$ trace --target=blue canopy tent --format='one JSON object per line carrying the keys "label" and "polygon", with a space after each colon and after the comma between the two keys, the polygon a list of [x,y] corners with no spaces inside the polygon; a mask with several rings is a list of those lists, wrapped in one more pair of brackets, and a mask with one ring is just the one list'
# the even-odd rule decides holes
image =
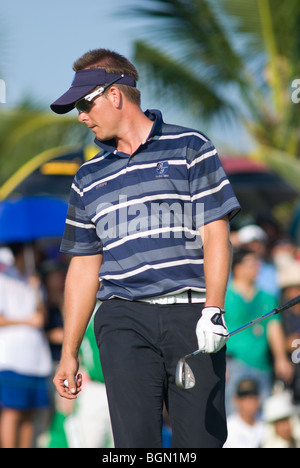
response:
{"label": "blue canopy tent", "polygon": [[54,237],[61,237],[64,231],[64,227],[67,211],[67,201],[58,198],[47,196],[32,196],[7,199],[0,201],[0,243],[23,242],[28,242],[43,238]]}

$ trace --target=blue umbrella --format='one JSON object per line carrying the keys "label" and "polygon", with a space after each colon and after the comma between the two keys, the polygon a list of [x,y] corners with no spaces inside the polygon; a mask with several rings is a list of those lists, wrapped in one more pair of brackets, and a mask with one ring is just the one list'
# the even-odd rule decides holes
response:
{"label": "blue umbrella", "polygon": [[67,201],[58,198],[46,196],[33,196],[29,197],[24,197],[13,199],[7,199],[0,202],[0,243],[17,242],[27,242],[47,237],[61,237],[64,231],[64,226],[67,213]]}

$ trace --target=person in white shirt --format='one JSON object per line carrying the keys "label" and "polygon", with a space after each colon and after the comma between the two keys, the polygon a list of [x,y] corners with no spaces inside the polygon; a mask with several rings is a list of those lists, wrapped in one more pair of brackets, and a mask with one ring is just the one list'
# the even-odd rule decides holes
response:
{"label": "person in white shirt", "polygon": [[229,416],[227,421],[228,429],[228,438],[223,448],[260,448],[264,439],[265,427],[264,423],[260,420],[258,416],[261,404],[259,396],[259,391],[257,382],[251,379],[244,379],[239,382],[237,387],[235,399],[236,411]]}
{"label": "person in white shirt", "polygon": [[291,392],[283,389],[280,393],[275,393],[266,400],[263,406],[263,417],[267,427],[266,435],[261,448],[281,448],[300,448],[300,422],[297,407],[294,405]]}
{"label": "person in white shirt", "polygon": [[38,284],[32,284],[26,276],[26,265],[23,246],[15,243],[12,247],[15,258],[15,264],[0,273],[0,406],[1,410],[0,425],[0,444],[2,448],[28,448],[32,447],[34,428],[34,411],[49,406],[48,377],[52,370],[52,361],[49,347],[44,330],[45,310],[43,306],[42,297]]}

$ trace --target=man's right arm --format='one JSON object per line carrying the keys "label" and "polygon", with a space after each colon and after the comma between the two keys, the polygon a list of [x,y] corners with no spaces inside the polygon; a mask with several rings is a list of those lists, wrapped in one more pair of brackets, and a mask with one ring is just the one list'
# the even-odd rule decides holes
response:
{"label": "man's right arm", "polygon": [[[74,399],[81,390],[81,376],[78,376],[76,384],[75,377],[78,371],[78,352],[88,324],[94,310],[96,299],[96,295],[99,288],[99,281],[98,277],[100,268],[104,257],[100,253],[98,255],[82,256],[74,256],[71,261],[68,271],[65,287],[65,305],[64,336],[61,360],[53,381],[59,394],[65,398]],[[68,379],[69,388],[65,388],[64,381]]]}

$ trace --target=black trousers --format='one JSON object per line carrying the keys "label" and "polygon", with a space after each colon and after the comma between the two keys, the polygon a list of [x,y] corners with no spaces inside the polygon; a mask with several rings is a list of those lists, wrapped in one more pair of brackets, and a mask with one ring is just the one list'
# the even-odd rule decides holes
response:
{"label": "black trousers", "polygon": [[133,302],[115,299],[104,302],[99,308],[95,317],[95,334],[99,349],[108,398],[115,448],[162,448],[162,407],[165,400],[172,427],[172,448],[221,448],[226,440],[227,434],[224,397],[225,393],[225,348],[215,354],[197,355],[189,363],[195,375],[196,383],[195,388],[187,390],[179,389],[175,383],[175,371],[178,360],[183,356],[197,349],[197,342],[195,328],[203,307],[199,304],[154,305],[142,302]]}

